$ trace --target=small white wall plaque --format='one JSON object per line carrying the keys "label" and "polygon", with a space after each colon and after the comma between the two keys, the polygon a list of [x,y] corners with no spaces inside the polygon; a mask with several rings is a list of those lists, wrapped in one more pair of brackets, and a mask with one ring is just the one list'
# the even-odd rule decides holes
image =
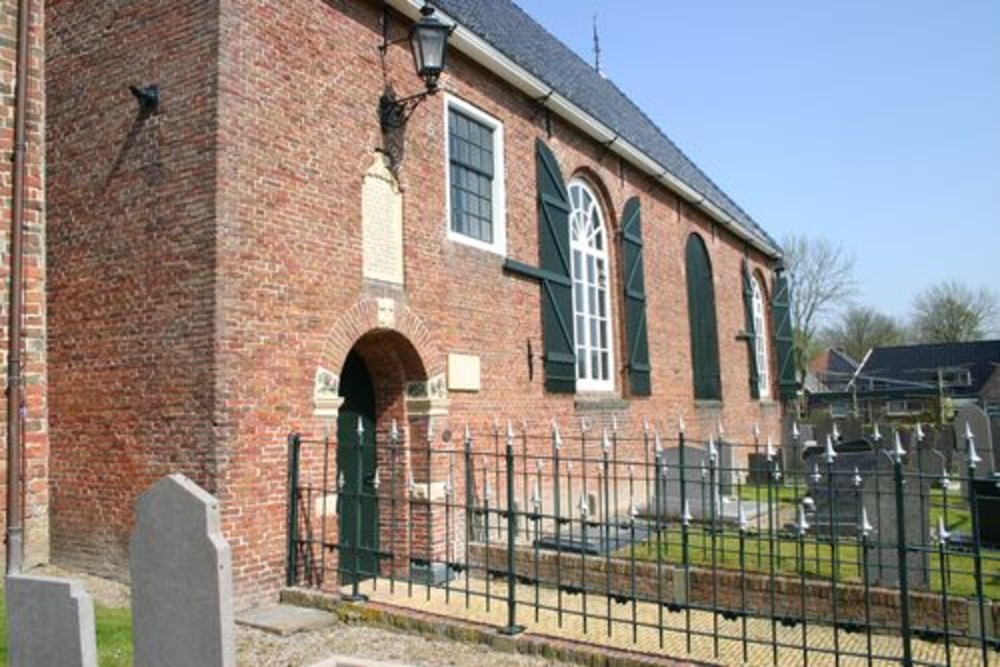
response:
{"label": "small white wall plaque", "polygon": [[475,355],[470,355],[450,353],[448,357],[448,387],[449,391],[477,392],[481,390],[481,379],[480,358]]}

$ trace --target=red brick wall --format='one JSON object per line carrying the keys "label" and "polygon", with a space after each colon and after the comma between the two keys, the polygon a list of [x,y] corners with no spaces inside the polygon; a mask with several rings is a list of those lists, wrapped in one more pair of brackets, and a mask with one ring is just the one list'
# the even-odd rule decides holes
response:
{"label": "red brick wall", "polygon": [[[361,180],[382,141],[375,110],[385,83],[379,58],[381,3],[338,0],[221,0],[218,10],[163,8],[160,3],[138,2],[112,15],[105,2],[53,2],[52,33],[59,36],[50,67],[62,65],[49,94],[65,100],[53,114],[53,251],[61,268],[53,276],[53,361],[64,374],[52,391],[54,437],[62,449],[54,461],[56,551],[83,562],[121,555],[133,495],[172,465],[192,470],[221,497],[240,598],[246,603],[271,595],[284,578],[286,433],[294,428],[317,437],[323,425],[312,416],[313,378],[318,365],[337,372],[356,337],[375,325],[373,298],[395,299],[398,323],[427,369],[414,369],[388,341],[382,351],[402,372],[391,387],[443,371],[446,352],[478,354],[482,363],[483,391],[450,396],[449,419],[435,421],[435,431],[512,416],[541,429],[550,418],[603,417],[613,408],[635,424],[645,416],[672,432],[680,414],[702,436],[722,417],[733,438],[749,439],[752,422],[777,435],[779,408],[749,400],[746,344],[735,337],[744,326],[740,270],[744,244],[557,119],[546,138],[543,112],[531,101],[454,52],[441,86],[503,121],[505,134],[508,256],[530,264],[538,263],[533,141],[541,135],[554,150],[567,178],[584,172],[602,194],[613,233],[627,197],[642,196],[653,397],[586,408],[573,397],[546,394],[539,360],[530,379],[525,342],[542,351],[538,284],[503,273],[501,257],[446,240],[442,94],[424,101],[407,124],[399,180],[404,194],[405,292],[361,281]],[[718,408],[694,406],[683,263],[685,237],[694,230],[704,235],[715,269],[724,399]],[[165,102],[162,114],[138,126],[124,84],[156,80]],[[385,71],[400,96],[420,90],[407,46],[390,47]],[[381,392],[379,427],[402,413],[401,402]],[[615,323],[616,361],[622,363],[624,329],[620,315]],[[393,15],[392,38],[402,37],[407,26]],[[612,289],[614,308],[621,311],[620,284]],[[767,266],[763,256],[750,254],[755,269]],[[612,396],[626,394],[620,373]]]}
{"label": "red brick wall", "polygon": [[[25,497],[26,565],[46,561],[48,557],[48,516],[49,492],[47,483],[49,442],[47,408],[45,269],[44,113],[45,107],[43,41],[44,35],[44,13],[42,0],[33,0],[30,4],[27,123],[23,277],[25,281],[22,359],[23,380],[25,391],[25,420],[23,426]],[[13,156],[15,136],[15,86],[18,1],[9,1],[0,6],[0,168],[0,277],[0,342],[2,346],[0,366],[6,387],[9,312],[10,240],[12,217]],[[0,530],[6,530],[6,407],[0,413]]]}
{"label": "red brick wall", "polygon": [[[59,562],[111,574],[125,573],[127,539],[135,496],[166,472],[184,472],[214,492],[214,380],[215,144],[217,9],[210,3],[91,1],[49,1],[47,44],[49,116],[49,280],[52,441],[52,557]],[[160,114],[142,118],[127,86],[157,83],[162,91]]]}

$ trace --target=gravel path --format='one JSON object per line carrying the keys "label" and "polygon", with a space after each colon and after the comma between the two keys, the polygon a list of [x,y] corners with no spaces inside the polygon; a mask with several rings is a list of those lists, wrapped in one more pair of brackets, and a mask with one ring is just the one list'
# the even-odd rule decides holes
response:
{"label": "gravel path", "polygon": [[[339,624],[323,630],[283,637],[237,625],[238,664],[256,667],[307,667],[333,655],[380,660],[416,667],[462,667],[472,665],[476,667],[541,667],[547,665],[565,665],[540,658],[505,653],[483,646],[430,638],[368,626]],[[129,588],[122,583],[66,570],[53,566],[34,569],[31,574],[79,579],[98,605],[109,607],[127,607],[129,603]]]}

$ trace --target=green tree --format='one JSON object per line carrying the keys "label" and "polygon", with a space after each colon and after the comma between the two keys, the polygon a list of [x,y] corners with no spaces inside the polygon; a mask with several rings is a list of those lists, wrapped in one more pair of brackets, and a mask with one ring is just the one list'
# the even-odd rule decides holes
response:
{"label": "green tree", "polygon": [[993,333],[1000,314],[1000,300],[995,292],[985,287],[975,290],[953,279],[933,285],[916,296],[913,306],[912,327],[915,336],[920,343],[936,343],[962,342],[981,339]]}
{"label": "green tree", "polygon": [[868,306],[851,306],[844,311],[836,322],[823,331],[822,338],[827,346],[842,350],[859,362],[871,348],[902,344],[906,341],[903,327],[897,320]]}

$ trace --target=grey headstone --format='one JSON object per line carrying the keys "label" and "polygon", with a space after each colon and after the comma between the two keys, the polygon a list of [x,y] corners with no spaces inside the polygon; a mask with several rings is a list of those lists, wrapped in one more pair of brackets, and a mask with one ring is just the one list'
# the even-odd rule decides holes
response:
{"label": "grey headstone", "polygon": [[992,431],[990,418],[982,409],[975,405],[964,405],[956,412],[954,423],[956,440],[960,449],[964,450],[966,446],[965,436],[967,424],[973,434],[978,454],[982,459],[988,471],[997,471],[997,462],[994,452]]}
{"label": "grey headstone", "polygon": [[219,508],[216,499],[181,474],[160,479],[138,499],[136,511],[136,526],[130,539],[130,563],[135,664],[145,667],[234,667],[236,663],[230,548],[221,533]]}
{"label": "grey headstone", "polygon": [[[881,452],[874,483],[865,483],[863,502],[874,528],[873,541],[875,545],[871,550],[868,570],[871,583],[881,585],[895,587],[900,584],[899,550],[899,521],[897,495],[892,461]],[[902,502],[902,518],[905,529],[905,543],[908,548],[906,559],[910,589],[928,588],[930,581],[928,546],[930,532],[928,479],[922,483],[918,477],[912,476],[905,469]],[[903,469],[910,467],[908,462]]]}
{"label": "grey headstone", "polygon": [[[867,439],[835,445],[836,457],[831,468],[825,461],[825,449],[815,447],[808,450],[805,461],[808,494],[814,502],[815,517],[812,524],[819,535],[829,539],[832,529],[837,536],[857,537],[864,491],[864,480],[874,483],[874,472],[878,467],[880,454]],[[861,484],[855,481],[855,469],[861,478]]]}
{"label": "grey headstone", "polygon": [[[724,442],[717,444],[718,455],[713,483],[707,445],[689,444],[685,447],[684,466],[680,466],[680,447],[665,448],[663,458],[667,471],[661,475],[658,486],[657,495],[648,511],[655,515],[658,510],[662,516],[675,519],[683,516],[682,481],[684,488],[684,497],[693,520],[710,521],[713,515],[713,497],[715,519],[721,521],[734,521],[738,518],[740,502],[731,496],[735,492],[737,476],[742,471],[737,469],[735,459],[735,447]],[[759,510],[754,503],[742,503],[746,514],[755,516]]]}
{"label": "grey headstone", "polygon": [[18,575],[10,575],[6,580],[8,663],[9,667],[96,667],[97,661],[93,604],[91,598],[83,589],[79,582],[55,578]]}
{"label": "grey headstone", "polygon": [[[877,443],[864,439],[841,443],[835,446],[836,457],[832,467],[832,486],[830,469],[825,460],[825,448],[811,449],[805,457],[808,494],[814,504],[814,515],[810,523],[821,540],[829,540],[833,536],[854,539],[858,538],[863,509],[874,530],[872,535],[868,570],[870,582],[875,585],[898,586],[900,574],[899,561],[899,530],[897,493],[892,460],[882,448],[890,436]],[[914,457],[910,455],[905,458],[902,508],[907,550],[908,581],[911,588],[925,588],[929,583],[929,566],[926,552],[929,530],[929,480],[924,480],[912,470]],[[860,484],[854,479],[856,469]]]}
{"label": "grey headstone", "polygon": [[828,435],[832,436],[834,429],[834,422],[833,418],[826,414],[822,414],[813,419],[813,439],[820,443],[825,443]]}
{"label": "grey headstone", "polygon": [[683,482],[683,496],[694,519],[710,518],[711,508],[711,500],[714,495],[717,510],[721,509],[721,480],[717,475],[714,486],[709,478],[707,447],[700,445],[689,444],[685,446],[683,468],[681,464],[681,455],[679,447],[668,448],[664,450],[663,459],[666,465],[665,473],[660,476],[657,501],[653,511],[658,507],[661,514],[668,517],[677,518],[683,516],[682,487]]}
{"label": "grey headstone", "polygon": [[[783,471],[791,478],[798,478],[803,471],[802,454],[805,442],[814,439],[814,430],[811,424],[800,424],[792,417],[784,417],[782,425],[782,437],[781,444],[783,452],[782,461],[784,465]],[[792,431],[795,424],[798,428],[799,434],[797,439]]]}
{"label": "grey headstone", "polygon": [[1000,472],[1000,416],[993,416],[990,420],[991,431],[992,435],[992,445],[991,447],[994,467],[993,472]]}
{"label": "grey headstone", "polygon": [[864,430],[862,421],[852,416],[848,416],[838,422],[838,429],[841,435],[841,440],[847,442],[857,440],[864,436]]}

